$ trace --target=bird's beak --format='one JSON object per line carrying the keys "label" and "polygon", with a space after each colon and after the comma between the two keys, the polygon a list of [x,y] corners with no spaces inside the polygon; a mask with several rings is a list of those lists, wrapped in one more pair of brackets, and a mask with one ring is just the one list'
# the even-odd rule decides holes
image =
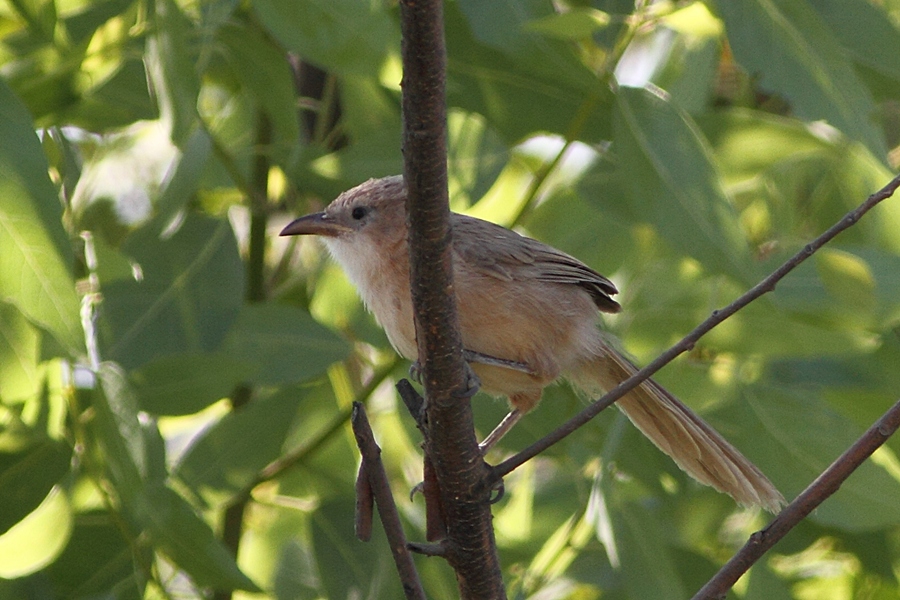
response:
{"label": "bird's beak", "polygon": [[323,212],[306,215],[297,219],[289,224],[280,232],[280,236],[301,235],[318,235],[334,237],[352,230],[327,217],[327,215]]}

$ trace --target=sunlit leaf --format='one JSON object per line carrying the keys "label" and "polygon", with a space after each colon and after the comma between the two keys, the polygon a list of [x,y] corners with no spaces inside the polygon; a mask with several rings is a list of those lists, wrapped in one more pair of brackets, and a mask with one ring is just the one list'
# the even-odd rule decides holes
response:
{"label": "sunlit leaf", "polygon": [[[833,411],[812,393],[760,386],[744,391],[741,405],[730,405],[728,423],[741,423],[740,428],[725,427],[717,418],[727,413],[717,410],[715,422],[726,436],[764,471],[789,500],[811,482],[862,434],[862,429]],[[871,461],[865,461],[843,485],[809,517],[813,522],[850,531],[865,531],[897,524],[900,520],[900,508],[894,500],[900,492],[900,482]]]}
{"label": "sunlit leaf", "polygon": [[38,507],[69,469],[72,451],[67,444],[49,440],[26,446],[16,453],[6,451],[0,454],[0,505],[3,509],[0,513],[0,536]]}
{"label": "sunlit leaf", "polygon": [[179,567],[185,570],[198,585],[211,587],[220,590],[232,590],[237,589],[255,592],[261,591],[237,566],[234,559],[206,522],[202,520],[182,497],[167,487],[160,485],[151,485],[146,488],[140,498],[139,518],[146,526],[152,539],[165,554]]}
{"label": "sunlit leaf", "polygon": [[[507,143],[515,143],[536,132],[572,133],[580,139],[595,141],[608,137],[609,129],[608,111],[612,94],[599,86],[593,74],[560,42],[563,51],[552,41],[535,34],[523,39],[513,38],[511,33],[519,27],[509,11],[498,3],[468,3],[466,7],[471,13],[467,15],[459,14],[453,3],[446,6],[448,61],[448,103],[484,115]],[[545,56],[542,51],[551,46],[551,55]],[[583,115],[584,122],[576,122]]]}
{"label": "sunlit leaf", "polygon": [[727,274],[739,281],[752,282],[756,279],[748,248],[734,210],[725,194],[709,148],[692,122],[662,97],[644,90],[622,87],[617,95],[613,146],[619,160],[618,183],[628,191],[632,211],[639,211],[675,249],[695,259],[713,272]]}
{"label": "sunlit leaf", "polygon": [[725,23],[728,40],[738,62],[752,74],[760,76],[762,87],[787,97],[794,111],[801,117],[811,121],[825,120],[851,138],[863,142],[878,158],[887,154],[884,139],[871,120],[876,110],[871,96],[854,72],[846,55],[825,23],[806,0],[750,0],[746,2],[721,2],[716,5]]}
{"label": "sunlit leaf", "polygon": [[0,146],[0,297],[16,306],[29,320],[51,333],[64,348],[75,354],[83,345],[80,329],[79,308],[72,271],[74,259],[69,241],[62,225],[62,212],[58,196],[49,179],[47,162],[27,111],[6,86],[0,80],[0,139],[5,140]]}
{"label": "sunlit leaf", "polygon": [[378,71],[393,41],[399,39],[397,28],[379,3],[359,3],[352,0],[315,0],[299,3],[288,0],[262,0],[254,3],[253,7],[263,24],[286,47],[297,52],[300,56],[330,70],[344,74],[369,75]]}
{"label": "sunlit leaf", "polygon": [[160,102],[160,110],[163,116],[171,120],[172,137],[176,144],[182,143],[190,133],[197,118],[197,100],[199,92],[199,80],[197,66],[198,49],[194,41],[196,34],[192,23],[174,0],[156,0],[151,6],[155,9],[152,19],[155,35],[150,39],[151,57],[149,73],[155,84]]}
{"label": "sunlit leaf", "polygon": [[7,403],[17,400],[23,400],[36,393],[39,385],[38,364],[40,335],[16,307],[0,302],[0,382],[0,399]]}
{"label": "sunlit leaf", "polygon": [[37,508],[24,519],[0,536],[0,577],[11,579],[24,576],[35,572],[50,564],[64,549],[72,530],[72,514],[67,495],[56,487]]}

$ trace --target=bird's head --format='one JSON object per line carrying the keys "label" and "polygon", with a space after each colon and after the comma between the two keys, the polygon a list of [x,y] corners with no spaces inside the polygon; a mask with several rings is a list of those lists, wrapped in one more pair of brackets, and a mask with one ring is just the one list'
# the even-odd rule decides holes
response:
{"label": "bird's head", "polygon": [[281,231],[280,236],[299,235],[313,235],[324,236],[326,240],[335,242],[368,239],[392,240],[399,235],[405,236],[405,208],[406,188],[402,175],[378,179],[372,179],[341,194],[322,212],[310,214],[294,220]]}

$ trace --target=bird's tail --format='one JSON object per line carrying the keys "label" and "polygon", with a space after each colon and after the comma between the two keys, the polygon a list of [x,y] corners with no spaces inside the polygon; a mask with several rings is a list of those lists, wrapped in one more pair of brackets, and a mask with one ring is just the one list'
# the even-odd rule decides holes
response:
{"label": "bird's tail", "polygon": [[[760,470],[695,413],[653,380],[647,380],[615,403],[643,434],[647,436],[658,448],[671,457],[680,468],[697,480],[731,496],[742,506],[759,506],[776,514],[785,503],[783,496]],[[589,388],[599,387],[605,390],[611,389],[635,373],[637,368],[611,348],[605,347],[601,355],[587,362],[574,375],[578,383]]]}

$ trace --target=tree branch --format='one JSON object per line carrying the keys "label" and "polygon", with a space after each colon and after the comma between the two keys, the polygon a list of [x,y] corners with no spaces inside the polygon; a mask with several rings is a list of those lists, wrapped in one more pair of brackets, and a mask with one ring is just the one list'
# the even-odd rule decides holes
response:
{"label": "tree branch", "polygon": [[494,540],[488,496],[479,484],[489,473],[477,445],[469,397],[473,394],[472,378],[464,361],[452,276],[446,154],[445,60],[442,0],[401,0],[403,80],[402,87],[404,173],[408,192],[407,204],[412,298],[414,307],[419,359],[422,369],[426,400],[425,418],[428,431],[425,441],[425,450],[440,484],[441,504],[447,524],[446,558],[455,570],[462,598],[506,598]]}
{"label": "tree branch", "polygon": [[[377,507],[379,516],[385,531],[404,590],[406,598],[413,600],[425,600],[426,597],[409,549],[383,464],[380,457],[381,451],[374,438],[363,404],[354,402],[351,422],[353,431],[362,456],[361,477],[367,479],[368,487],[365,493],[370,493]],[[357,493],[362,483],[358,482]],[[363,502],[369,502],[364,497]],[[364,528],[369,525],[365,522]],[[361,531],[357,529],[358,536]]]}
{"label": "tree branch", "polygon": [[692,349],[701,337],[725,320],[764,294],[773,291],[777,283],[795,268],[840,233],[855,224],[859,219],[880,202],[892,196],[900,185],[900,174],[882,188],[803,248],[759,283],[726,307],[716,311],[682,339],[632,376],[627,379],[557,429],[519,453],[492,468],[493,478],[485,483],[490,485],[575,431],[681,354]]}
{"label": "tree branch", "polygon": [[724,599],[728,591],[745,572],[794,527],[824,501],[839,489],[840,485],[879,447],[900,427],[900,399],[891,408],[817,478],[764,529],[751,535],[747,542],[692,599],[699,600]]}

